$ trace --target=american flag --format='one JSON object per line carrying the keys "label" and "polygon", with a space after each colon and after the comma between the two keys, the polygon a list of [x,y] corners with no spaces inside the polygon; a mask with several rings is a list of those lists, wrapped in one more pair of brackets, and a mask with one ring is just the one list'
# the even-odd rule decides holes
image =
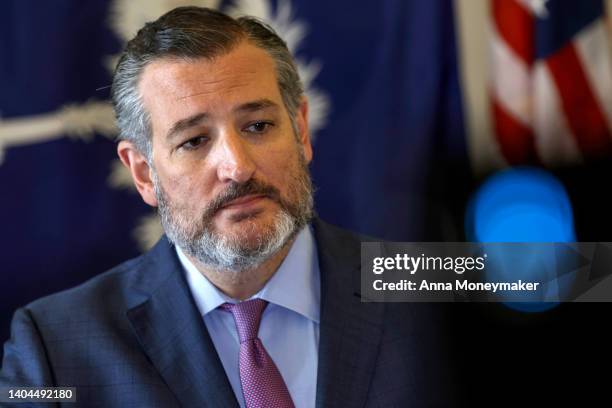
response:
{"label": "american flag", "polygon": [[551,166],[581,163],[590,158],[608,156],[612,150],[612,68],[610,60],[610,34],[605,18],[605,8],[602,0],[491,0],[491,101],[495,136],[502,154],[509,164],[536,164]]}

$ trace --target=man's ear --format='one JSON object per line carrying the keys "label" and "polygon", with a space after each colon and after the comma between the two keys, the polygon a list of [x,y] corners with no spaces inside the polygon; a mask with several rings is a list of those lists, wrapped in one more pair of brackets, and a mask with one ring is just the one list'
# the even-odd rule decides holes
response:
{"label": "man's ear", "polygon": [[136,148],[134,144],[128,141],[123,140],[118,143],[117,150],[118,155],[121,161],[127,168],[130,172],[136,188],[145,202],[151,206],[156,207],[158,204],[151,175],[151,170],[145,156]]}
{"label": "man's ear", "polygon": [[313,151],[310,139],[310,136],[308,124],[308,102],[305,96],[304,96],[299,107],[296,117],[297,128],[300,144],[302,145],[306,162],[309,163],[312,159],[313,155]]}

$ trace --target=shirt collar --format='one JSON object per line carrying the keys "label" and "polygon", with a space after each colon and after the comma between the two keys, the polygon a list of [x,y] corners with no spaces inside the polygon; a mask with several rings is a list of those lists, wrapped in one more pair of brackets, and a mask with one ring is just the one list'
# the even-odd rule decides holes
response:
{"label": "shirt collar", "polygon": [[[320,312],[320,276],[317,252],[313,234],[310,227],[305,227],[298,234],[290,250],[278,269],[262,289],[250,298],[260,298],[274,304],[296,312],[319,324]],[[227,302],[236,303],[236,301],[223,293],[208,280],[185,255],[180,248],[176,246],[177,255],[186,273],[187,282],[194,297],[196,304],[202,315],[205,315],[216,309],[222,304]]]}

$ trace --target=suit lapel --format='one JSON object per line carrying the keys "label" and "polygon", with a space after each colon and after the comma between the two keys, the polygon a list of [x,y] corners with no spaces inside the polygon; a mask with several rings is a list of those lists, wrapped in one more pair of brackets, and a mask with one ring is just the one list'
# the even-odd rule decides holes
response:
{"label": "suit lapel", "polygon": [[360,243],[353,235],[315,220],[314,224],[321,274],[321,314],[316,407],[328,406],[361,407],[365,405],[369,386],[373,374],[382,332],[384,304],[378,303],[361,303],[360,298]]}
{"label": "suit lapel", "polygon": [[[237,407],[238,405],[220,360],[183,276],[180,264],[172,247],[164,237],[143,259],[139,267],[138,280],[133,285],[132,305],[127,314],[141,346],[168,386],[183,406],[214,407]],[[384,303],[361,303],[360,298],[360,242],[352,235],[328,225],[317,219],[313,223],[317,245],[321,275],[321,313],[316,406],[364,407],[374,369],[382,331]]]}
{"label": "suit lapel", "polygon": [[134,284],[133,289],[141,295],[135,305],[129,309],[127,314],[143,349],[166,383],[183,406],[194,407],[238,407],[237,402],[217,353],[200,314],[193,300],[174,250],[164,237],[144,258],[137,275],[142,279]]}

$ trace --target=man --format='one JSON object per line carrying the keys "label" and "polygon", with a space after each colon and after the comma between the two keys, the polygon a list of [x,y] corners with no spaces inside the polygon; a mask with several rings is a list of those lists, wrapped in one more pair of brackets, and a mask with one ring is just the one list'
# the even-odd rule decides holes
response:
{"label": "man", "polygon": [[113,83],[113,99],[121,133],[117,151],[145,202],[158,208],[166,236],[149,252],[73,289],[37,301],[15,312],[11,340],[6,344],[0,386],[71,386],[76,388],[78,406],[205,407],[422,406],[448,400],[439,366],[441,351],[433,346],[435,325],[424,307],[360,302],[360,245],[358,237],[313,218],[312,188],[307,167],[313,156],[308,129],[308,105],[293,61],[283,41],[268,27],[251,18],[234,19],[206,8],[184,7],[172,11],[145,26],[127,46],[119,62]]}

